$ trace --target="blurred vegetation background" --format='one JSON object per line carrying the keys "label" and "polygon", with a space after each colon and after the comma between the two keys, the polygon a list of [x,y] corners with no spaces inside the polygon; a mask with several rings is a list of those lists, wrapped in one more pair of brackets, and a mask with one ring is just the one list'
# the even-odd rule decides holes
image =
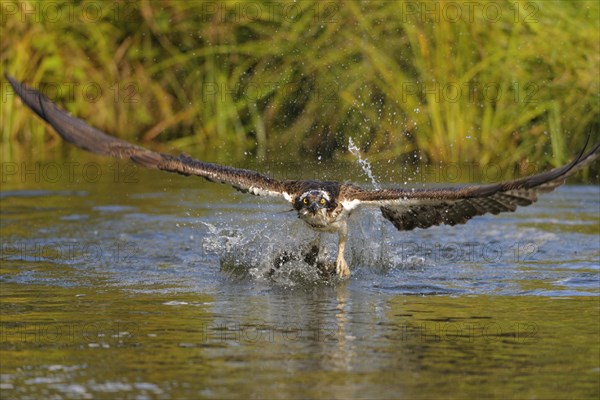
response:
{"label": "blurred vegetation background", "polygon": [[2,1],[0,63],[2,75],[1,152],[4,160],[14,159],[25,148],[39,155],[65,145],[14,98],[3,73],[8,73],[32,85],[90,124],[128,140],[174,152],[184,151],[209,160],[229,162],[249,157],[272,161],[294,158],[312,160],[351,159],[347,143],[350,137],[372,162],[474,162],[513,166],[528,162],[539,163],[540,168],[564,163],[580,149],[589,134],[593,142],[600,139],[600,1],[496,1],[486,2],[352,1],[147,1],[65,2]]}

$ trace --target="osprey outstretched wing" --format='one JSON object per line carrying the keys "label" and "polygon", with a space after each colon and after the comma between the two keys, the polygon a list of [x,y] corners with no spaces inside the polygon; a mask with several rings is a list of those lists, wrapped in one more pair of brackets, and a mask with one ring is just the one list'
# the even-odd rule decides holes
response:
{"label": "osprey outstretched wing", "polygon": [[600,153],[600,142],[585,154],[583,149],[576,158],[568,164],[552,170],[520,179],[495,184],[435,189],[388,189],[372,191],[366,191],[356,187],[345,191],[345,198],[356,206],[363,205],[371,205],[380,206],[383,216],[392,222],[398,230],[411,230],[415,228],[426,228],[436,225],[444,224],[449,225],[464,224],[473,217],[489,213],[494,214],[516,210],[518,206],[527,206],[537,201],[538,194],[551,191],[565,182],[567,178],[599,157]]}
{"label": "osprey outstretched wing", "polygon": [[276,180],[254,171],[200,161],[183,154],[177,157],[149,150],[108,135],[101,131],[70,115],[40,93],[6,75],[13,88],[26,105],[52,126],[64,140],[93,153],[131,160],[146,167],[187,175],[197,175],[210,181],[228,184],[240,191],[258,195],[265,195],[282,197],[291,203],[300,218],[316,231],[335,232],[339,234],[339,245],[335,264],[337,274],[342,277],[349,276],[349,269],[344,258],[344,251],[347,233],[347,217],[357,206],[376,206],[380,208],[384,217],[392,222],[398,230],[409,230],[443,224],[452,225],[465,223],[474,216],[516,210],[517,206],[526,206],[536,201],[538,193],[548,192],[563,184],[567,178],[600,156],[600,143],[595,144],[587,153],[584,148],[572,162],[562,167],[520,179],[496,184],[436,189],[398,189],[366,190],[354,185],[314,180]]}
{"label": "osprey outstretched wing", "polygon": [[122,159],[129,159],[145,167],[178,173],[184,175],[197,175],[211,181],[229,184],[240,191],[260,195],[282,196],[289,201],[292,201],[284,182],[276,180],[251,170],[240,169],[196,160],[184,154],[177,157],[167,154],[156,152],[127,142],[107,134],[89,125],[82,120],[72,116],[36,90],[16,81],[13,77],[6,75],[6,77],[23,102],[39,116],[51,125],[64,140],[90,152]]}

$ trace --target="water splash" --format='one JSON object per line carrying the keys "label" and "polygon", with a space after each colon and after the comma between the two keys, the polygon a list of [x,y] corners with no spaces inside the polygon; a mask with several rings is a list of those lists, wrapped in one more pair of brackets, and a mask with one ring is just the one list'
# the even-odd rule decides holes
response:
{"label": "water splash", "polygon": [[351,154],[355,155],[358,159],[359,164],[364,173],[369,177],[373,185],[376,190],[380,190],[380,186],[372,172],[371,165],[366,159],[363,159],[360,153],[360,149],[356,146],[351,138],[349,138],[348,150],[349,150]]}

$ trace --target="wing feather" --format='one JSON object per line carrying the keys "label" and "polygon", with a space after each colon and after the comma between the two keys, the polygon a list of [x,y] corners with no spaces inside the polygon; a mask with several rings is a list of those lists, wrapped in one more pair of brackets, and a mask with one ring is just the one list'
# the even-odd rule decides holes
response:
{"label": "wing feather", "polygon": [[109,135],[89,125],[82,120],[74,117],[69,114],[36,90],[18,82],[10,76],[6,76],[15,91],[25,104],[44,120],[49,123],[64,140],[92,153],[124,159],[129,159],[145,167],[178,173],[184,175],[196,175],[213,182],[219,182],[231,185],[238,190],[256,195],[283,196],[286,200],[291,201],[291,197],[289,189],[295,183],[291,181],[280,181],[250,170],[235,168],[196,160],[182,153],[179,157],[153,151],[127,142]]}
{"label": "wing feather", "polygon": [[572,162],[564,166],[542,173],[519,179],[496,184],[434,189],[388,189],[368,191],[353,185],[346,185],[342,191],[345,202],[354,206],[369,205],[379,206],[384,217],[392,222],[398,230],[411,230],[415,228],[425,228],[442,224],[450,225],[463,224],[474,217],[488,213],[495,214],[514,211],[520,206],[527,206],[537,201],[538,194],[551,191],[563,184],[568,177],[600,157],[600,142],[586,153],[584,148]]}

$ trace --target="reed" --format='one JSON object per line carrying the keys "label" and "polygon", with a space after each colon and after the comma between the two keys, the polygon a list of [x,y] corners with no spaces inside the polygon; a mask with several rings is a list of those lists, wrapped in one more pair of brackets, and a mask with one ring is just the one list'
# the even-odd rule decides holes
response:
{"label": "reed", "polygon": [[[237,161],[247,154],[274,161],[289,158],[352,158],[346,147],[350,137],[372,161],[417,159],[427,162],[459,162],[496,163],[504,168],[529,161],[544,167],[566,162],[591,132],[593,141],[600,140],[600,41],[600,7],[597,1],[560,2],[556,1],[431,2],[313,2],[267,1],[224,1],[58,2],[3,2],[0,72],[6,72],[41,88],[70,111],[106,131],[126,139],[183,151],[218,161]],[[18,157],[24,147],[40,154],[63,144],[14,100],[4,80],[2,110],[0,115],[2,156],[6,161]],[[47,4],[52,4],[64,13],[59,15]]]}

